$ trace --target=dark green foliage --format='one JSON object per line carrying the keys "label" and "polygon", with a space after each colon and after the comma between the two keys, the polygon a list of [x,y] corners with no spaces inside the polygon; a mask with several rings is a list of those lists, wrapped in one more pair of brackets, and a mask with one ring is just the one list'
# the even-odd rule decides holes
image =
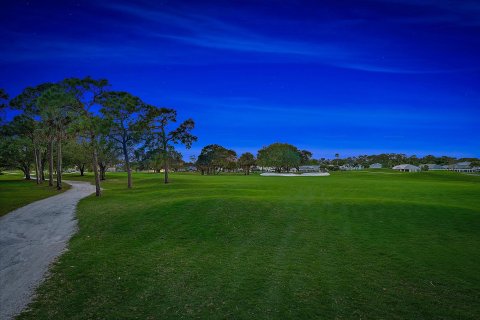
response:
{"label": "dark green foliage", "polygon": [[193,142],[197,141],[197,137],[191,133],[195,125],[193,119],[188,119],[183,122],[173,130],[170,128],[177,119],[177,113],[174,109],[164,108],[159,108],[150,105],[146,114],[145,119],[147,131],[150,136],[146,144],[146,149],[153,150],[159,150],[162,159],[164,174],[164,182],[166,185],[169,181],[168,175],[169,169],[169,162],[172,152],[177,144],[182,144],[188,149],[192,146]]}
{"label": "dark green foliage", "polygon": [[275,143],[263,148],[258,151],[257,160],[258,165],[265,167],[274,167],[276,172],[288,171],[292,168],[298,167],[301,163],[302,159],[302,155],[300,151],[295,146],[285,143]]}
{"label": "dark green foliage", "polygon": [[[2,112],[7,106],[8,95],[4,89],[0,88],[0,112]],[[1,121],[3,119],[1,118],[0,118]]]}
{"label": "dark green foliage", "polygon": [[236,167],[237,156],[235,151],[226,148],[222,146],[215,144],[211,144],[213,145],[208,145],[201,149],[201,153],[198,158],[195,164],[200,171],[202,175],[207,174],[217,174],[222,171],[226,169],[232,169]]}
{"label": "dark green foliage", "polygon": [[256,164],[256,160],[253,154],[248,152],[246,152],[241,155],[238,160],[238,164],[243,170],[245,175],[249,175],[251,167],[255,165]]}
{"label": "dark green foliage", "polygon": [[0,138],[0,170],[16,169],[22,171],[25,179],[30,180],[30,170],[32,165],[34,161],[33,152],[33,147],[30,139],[17,135],[6,135],[2,134]]}
{"label": "dark green foliage", "polygon": [[127,184],[128,188],[132,188],[132,181],[130,164],[130,160],[134,151],[133,149],[147,133],[147,123],[145,119],[148,109],[141,99],[126,92],[107,91],[100,95],[97,100],[102,106],[101,111],[106,122],[106,127],[109,129],[107,134],[109,138],[123,155],[126,170],[128,174],[128,179]]}

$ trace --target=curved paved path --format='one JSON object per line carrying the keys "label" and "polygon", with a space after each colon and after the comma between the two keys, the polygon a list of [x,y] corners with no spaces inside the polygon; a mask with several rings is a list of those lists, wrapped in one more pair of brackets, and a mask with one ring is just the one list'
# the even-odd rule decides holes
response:
{"label": "curved paved path", "polygon": [[95,192],[95,186],[85,182],[67,181],[72,187],[64,193],[34,202],[21,208],[15,210],[0,218],[0,319],[11,319],[20,312],[31,300],[35,289],[44,277],[52,261],[63,252],[72,234],[76,231],[77,223],[75,219],[75,209],[79,200]]}

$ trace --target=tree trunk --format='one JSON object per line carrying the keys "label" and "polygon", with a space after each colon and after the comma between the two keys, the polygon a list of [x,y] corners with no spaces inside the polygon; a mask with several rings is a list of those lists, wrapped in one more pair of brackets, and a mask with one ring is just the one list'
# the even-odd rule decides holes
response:
{"label": "tree trunk", "polygon": [[128,188],[132,188],[132,178],[130,165],[129,160],[128,152],[125,140],[122,144],[123,152],[124,153],[125,165],[127,171],[127,175],[128,179],[127,186]]}
{"label": "tree trunk", "polygon": [[39,176],[38,180],[40,184],[43,184],[44,178],[43,165],[42,156],[42,152],[39,150],[37,150],[38,158]]}
{"label": "tree trunk", "polygon": [[35,166],[36,180],[36,184],[39,184],[39,174],[38,157],[37,149],[34,145],[33,153],[34,151],[34,162]]}
{"label": "tree trunk", "polygon": [[57,190],[61,190],[62,188],[62,152],[61,139],[59,136],[57,139],[57,170],[56,168],[57,174]]}
{"label": "tree trunk", "polygon": [[31,180],[30,171],[30,170],[29,166],[26,166],[26,165],[22,168],[21,169],[23,172],[25,176],[25,180]]}
{"label": "tree trunk", "polygon": [[105,173],[106,169],[106,165],[104,165],[101,163],[99,163],[100,175],[100,180],[106,180]]}
{"label": "tree trunk", "polygon": [[41,170],[42,182],[45,181],[46,181],[45,172],[48,153],[47,151],[46,153],[42,155],[41,166]]}
{"label": "tree trunk", "polygon": [[164,165],[164,183],[167,184],[169,183],[168,176],[168,161],[167,156],[166,154]]}
{"label": "tree trunk", "polygon": [[84,176],[85,164],[81,164],[79,165],[80,175],[83,176]]}
{"label": "tree trunk", "polygon": [[49,145],[49,186],[53,186],[53,182],[54,160],[53,150],[54,144],[54,139],[52,138]]}
{"label": "tree trunk", "polygon": [[164,183],[167,184],[169,183],[168,178],[168,156],[167,143],[165,140],[165,133],[163,130],[163,140],[164,138],[163,145],[164,163]]}
{"label": "tree trunk", "polygon": [[100,179],[98,169],[98,157],[95,142],[95,135],[91,133],[91,143],[93,148],[91,149],[93,150],[92,155],[92,165],[94,173],[96,190],[96,195],[97,197],[101,195]]}

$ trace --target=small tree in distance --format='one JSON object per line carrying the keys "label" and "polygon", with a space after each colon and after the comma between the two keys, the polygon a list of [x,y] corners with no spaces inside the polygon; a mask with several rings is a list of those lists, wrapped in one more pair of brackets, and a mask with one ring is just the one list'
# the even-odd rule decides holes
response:
{"label": "small tree in distance", "polygon": [[176,122],[177,113],[174,109],[164,108],[158,108],[154,106],[148,106],[148,111],[145,117],[147,131],[152,134],[151,140],[147,142],[153,148],[159,148],[162,157],[164,170],[164,182],[165,184],[169,183],[168,170],[169,172],[169,154],[174,148],[176,144],[183,144],[188,150],[192,144],[198,138],[191,133],[194,127],[194,121],[191,119],[187,119],[175,129],[169,132],[169,127],[171,124]]}
{"label": "small tree in distance", "polygon": [[257,163],[263,166],[270,167],[274,167],[276,172],[287,171],[287,172],[292,168],[296,168],[300,165],[301,161],[301,154],[299,150],[294,146],[290,144],[284,143],[275,143],[263,148],[258,151],[257,159]]}
{"label": "small tree in distance", "polygon": [[216,144],[212,144],[206,146],[202,148],[201,152],[195,164],[200,170],[202,175],[206,174],[208,175],[213,174],[213,175],[217,174],[226,169],[233,169],[236,164],[236,155],[235,151]]}
{"label": "small tree in distance", "polygon": [[243,153],[238,160],[238,161],[239,166],[243,169],[245,175],[249,175],[251,167],[255,165],[257,163],[253,154],[249,152],[245,152],[247,153]]}

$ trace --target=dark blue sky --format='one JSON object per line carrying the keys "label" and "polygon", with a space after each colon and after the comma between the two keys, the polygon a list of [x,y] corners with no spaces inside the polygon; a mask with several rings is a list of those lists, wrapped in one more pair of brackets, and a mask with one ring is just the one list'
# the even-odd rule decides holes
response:
{"label": "dark blue sky", "polygon": [[288,142],[313,151],[316,157],[332,158],[337,151],[342,156],[386,152],[464,156],[480,156],[480,1],[391,0],[379,1],[98,1],[4,1],[0,15],[1,36],[0,65],[0,85],[12,95],[17,94],[26,86],[73,76],[82,77],[87,75],[109,79],[114,90],[126,90],[141,97],[148,103],[177,108],[180,118],[193,117],[199,141],[184,156],[196,155],[205,144],[218,143],[240,152],[256,150],[275,141]]}

